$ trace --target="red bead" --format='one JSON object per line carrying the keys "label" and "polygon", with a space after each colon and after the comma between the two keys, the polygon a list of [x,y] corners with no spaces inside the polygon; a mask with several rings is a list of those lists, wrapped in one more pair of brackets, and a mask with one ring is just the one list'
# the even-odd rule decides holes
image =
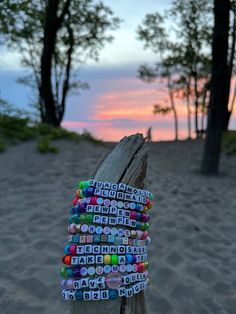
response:
{"label": "red bead", "polygon": [[76,206],[78,202],[78,198],[74,198],[73,201],[73,205]]}
{"label": "red bead", "polygon": [[90,204],[92,205],[96,205],[97,203],[97,198],[98,197],[94,196],[90,198]]}
{"label": "red bead", "polygon": [[147,206],[151,203],[150,199],[146,198],[146,204]]}

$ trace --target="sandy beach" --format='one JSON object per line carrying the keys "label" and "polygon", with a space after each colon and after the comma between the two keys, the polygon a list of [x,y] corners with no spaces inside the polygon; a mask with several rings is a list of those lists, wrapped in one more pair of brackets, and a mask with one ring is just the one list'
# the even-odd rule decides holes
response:
{"label": "sandy beach", "polygon": [[[187,141],[183,142],[164,142],[150,143],[150,155],[146,180],[146,185],[155,195],[154,201],[155,205],[151,212],[151,226],[150,231],[152,242],[149,251],[151,284],[146,293],[148,314],[236,314],[236,156],[223,156],[221,164],[221,174],[217,177],[205,177],[198,173],[202,151],[202,141]],[[58,314],[69,313],[69,304],[61,301],[60,275],[61,259],[67,236],[66,230],[68,215],[77,182],[87,178],[104,152],[113,148],[113,143],[100,146],[87,142],[82,142],[78,145],[67,141],[60,141],[56,144],[60,149],[60,153],[41,155],[36,150],[34,141],[10,147],[6,152],[0,154],[0,239],[1,256],[0,261],[0,314],[7,314]]]}

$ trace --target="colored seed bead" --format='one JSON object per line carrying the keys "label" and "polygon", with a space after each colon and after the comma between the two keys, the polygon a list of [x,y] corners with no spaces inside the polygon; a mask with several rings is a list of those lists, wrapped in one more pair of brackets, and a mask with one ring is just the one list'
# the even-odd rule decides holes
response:
{"label": "colored seed bead", "polygon": [[87,214],[86,217],[86,221],[87,219],[88,223],[92,223],[93,221],[93,215],[91,214]]}
{"label": "colored seed bead", "polygon": [[141,240],[147,239],[148,235],[148,232],[146,231],[144,231],[141,239],[143,239]]}
{"label": "colored seed bead", "polygon": [[71,265],[71,256],[69,255],[64,255],[66,256],[62,257],[62,262],[67,265]]}
{"label": "colored seed bead", "polygon": [[75,207],[78,202],[78,198],[74,198],[73,200],[73,204]]}
{"label": "colored seed bead", "polygon": [[130,237],[134,239],[135,238],[137,237],[137,231],[135,230],[131,230],[131,234]]}
{"label": "colored seed bead", "polygon": [[94,196],[92,198],[91,196],[90,203],[92,205],[97,205],[97,198],[98,197]]}
{"label": "colored seed bead", "polygon": [[66,267],[62,267],[60,271],[60,275],[65,278],[67,277],[67,268]]}
{"label": "colored seed bead", "polygon": [[135,209],[138,211],[142,211],[143,209],[143,205],[141,204],[136,203],[135,205]]}
{"label": "colored seed bead", "polygon": [[153,194],[151,193],[149,197],[150,200],[153,200]]}
{"label": "colored seed bead", "polygon": [[132,260],[133,258],[132,263],[136,263],[137,259],[136,255],[133,255],[132,258]]}
{"label": "colored seed bead", "polygon": [[116,255],[111,255],[111,264],[114,265],[118,264],[118,256]]}
{"label": "colored seed bead", "polygon": [[146,271],[149,267],[149,263],[148,262],[144,262],[145,269]]}
{"label": "colored seed bead", "polygon": [[66,254],[70,254],[70,245],[66,245],[64,248],[64,253]]}
{"label": "colored seed bead", "polygon": [[104,255],[104,264],[109,265],[111,262],[111,256],[109,255]]}
{"label": "colored seed bead", "polygon": [[141,229],[142,223],[140,221],[136,221],[136,227],[137,229]]}
{"label": "colored seed bead", "polygon": [[136,220],[137,219],[137,215],[136,212],[131,212],[130,215],[130,219],[132,219]]}
{"label": "colored seed bead", "polygon": [[76,300],[83,300],[83,292],[78,290],[76,290],[75,295]]}
{"label": "colored seed bead", "polygon": [[83,193],[83,189],[82,191],[81,189],[79,194],[81,198],[84,198],[85,196]]}
{"label": "colored seed bead", "polygon": [[133,261],[133,256],[130,254],[126,254],[126,262],[127,264],[131,264]]}
{"label": "colored seed bead", "polygon": [[109,299],[116,299],[118,297],[118,293],[117,290],[111,289],[109,291]]}
{"label": "colored seed bead", "polygon": [[80,217],[80,221],[77,222],[86,223],[86,215],[82,214]]}
{"label": "colored seed bead", "polygon": [[138,212],[137,214],[136,212],[136,219],[138,220],[142,220],[142,214]]}
{"label": "colored seed bead", "polygon": [[67,277],[71,277],[70,278],[74,277],[73,270],[72,268],[67,268]]}
{"label": "colored seed bead", "polygon": [[80,220],[78,214],[76,214],[69,217],[69,223],[78,223]]}
{"label": "colored seed bead", "polygon": [[69,249],[69,254],[76,255],[76,250],[77,246],[75,245],[71,245]]}
{"label": "colored seed bead", "polygon": [[146,221],[143,225],[143,230],[145,231],[149,229],[149,223],[147,222]]}
{"label": "colored seed bead", "polygon": [[73,276],[77,278],[80,278],[81,276],[80,268],[74,268],[73,270],[72,268],[73,274]]}
{"label": "colored seed bead", "polygon": [[151,209],[152,207],[152,202],[150,202],[147,206],[148,209]]}

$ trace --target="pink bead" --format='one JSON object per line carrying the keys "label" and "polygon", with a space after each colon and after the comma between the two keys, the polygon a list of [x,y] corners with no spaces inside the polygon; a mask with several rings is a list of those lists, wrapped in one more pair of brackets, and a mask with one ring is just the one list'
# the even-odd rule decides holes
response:
{"label": "pink bead", "polygon": [[66,281],[66,285],[67,289],[73,289],[74,288],[73,284],[74,280],[73,279],[69,279]]}
{"label": "pink bead", "polygon": [[137,215],[136,212],[132,211],[130,215],[130,219],[134,219],[135,221],[137,219]]}
{"label": "pink bead", "polygon": [[97,197],[95,196],[93,197],[91,197],[90,202],[91,205],[97,205]]}
{"label": "pink bead", "polygon": [[76,206],[78,202],[78,198],[74,198],[73,201],[73,205]]}
{"label": "pink bead", "polygon": [[145,231],[144,230],[142,238],[143,240],[147,238],[148,237],[148,233],[149,232]]}
{"label": "pink bead", "polygon": [[149,205],[151,203],[150,199],[146,198],[146,205]]}
{"label": "pink bead", "polygon": [[68,227],[68,232],[72,234],[75,234],[76,232],[76,225],[77,224],[73,223],[69,225],[71,226]]}
{"label": "pink bead", "polygon": [[69,250],[70,254],[75,255],[76,253],[76,245],[71,245]]}

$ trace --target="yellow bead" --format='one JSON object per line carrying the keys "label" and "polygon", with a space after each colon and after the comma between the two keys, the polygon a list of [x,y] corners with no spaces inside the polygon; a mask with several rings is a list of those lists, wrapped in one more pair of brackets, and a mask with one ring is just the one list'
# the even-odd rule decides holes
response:
{"label": "yellow bead", "polygon": [[111,260],[111,256],[109,255],[104,255],[104,264],[108,265],[109,263],[110,265]]}

